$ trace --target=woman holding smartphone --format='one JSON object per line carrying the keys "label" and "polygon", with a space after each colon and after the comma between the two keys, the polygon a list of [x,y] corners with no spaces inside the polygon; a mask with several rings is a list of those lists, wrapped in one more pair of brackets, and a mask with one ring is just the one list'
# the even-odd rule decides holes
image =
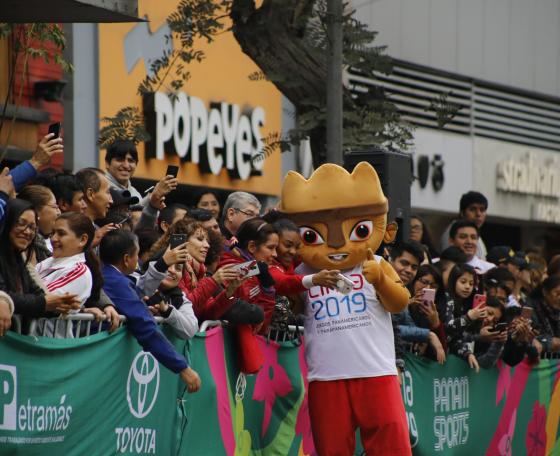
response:
{"label": "woman holding smartphone", "polygon": [[219,267],[213,275],[207,276],[206,271],[205,260],[209,250],[208,233],[200,223],[190,219],[183,219],[174,223],[164,235],[154,245],[148,254],[151,261],[161,257],[170,244],[172,239],[177,239],[181,235],[187,254],[187,259],[185,263],[181,279],[178,285],[192,303],[194,312],[199,321],[225,319],[234,323],[245,323],[256,324],[262,322],[264,315],[258,307],[240,301],[234,295],[235,289],[239,284],[239,273],[230,267]]}
{"label": "woman holding smartphone", "polygon": [[416,276],[409,285],[409,290],[412,297],[409,303],[409,308],[410,314],[417,326],[429,329],[435,333],[446,351],[447,351],[447,339],[443,323],[446,301],[442,278],[438,270],[433,265],[421,265],[418,269]]}

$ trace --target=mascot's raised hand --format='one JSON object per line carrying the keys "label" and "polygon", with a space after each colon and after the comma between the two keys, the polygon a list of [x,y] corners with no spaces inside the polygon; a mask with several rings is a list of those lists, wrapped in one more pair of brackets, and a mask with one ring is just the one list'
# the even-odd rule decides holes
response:
{"label": "mascot's raised hand", "polygon": [[381,267],[379,263],[375,260],[375,256],[372,250],[368,248],[367,254],[367,258],[363,265],[363,275],[373,286],[377,288],[381,283],[383,279],[383,272]]}

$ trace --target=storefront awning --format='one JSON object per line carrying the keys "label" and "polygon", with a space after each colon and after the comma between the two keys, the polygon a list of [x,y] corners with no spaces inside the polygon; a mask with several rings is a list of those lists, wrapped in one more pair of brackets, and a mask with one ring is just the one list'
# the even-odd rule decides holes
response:
{"label": "storefront awning", "polygon": [[133,22],[143,21],[138,15],[138,0],[11,0],[2,0],[0,7],[0,22],[17,23],[98,23]]}

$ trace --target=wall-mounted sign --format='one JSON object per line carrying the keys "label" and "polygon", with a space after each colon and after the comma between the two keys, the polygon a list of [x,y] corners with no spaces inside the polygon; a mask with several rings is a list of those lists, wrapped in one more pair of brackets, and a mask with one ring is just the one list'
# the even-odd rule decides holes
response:
{"label": "wall-mounted sign", "polygon": [[550,223],[560,223],[560,210],[558,206],[560,195],[560,162],[557,152],[482,138],[476,138],[474,152],[474,182],[475,188],[485,194],[489,201],[489,215],[520,220],[540,221]]}
{"label": "wall-mounted sign", "polygon": [[556,156],[543,156],[533,151],[529,151],[524,156],[518,157],[510,157],[499,162],[497,166],[497,175],[496,186],[498,190],[505,192],[515,192],[530,195],[542,196],[556,198],[560,197],[560,162]]}
{"label": "wall-mounted sign", "polygon": [[[281,159],[279,151],[267,155],[265,160],[251,160],[263,147],[263,138],[282,131],[282,101],[280,92],[268,81],[251,81],[248,76],[259,69],[241,50],[231,31],[220,34],[210,43],[195,41],[194,47],[205,54],[203,61],[189,64],[190,77],[176,97],[169,97],[166,83],[149,99],[143,99],[137,92],[139,83],[151,70],[150,63],[174,45],[165,38],[169,31],[165,18],[177,8],[180,0],[139,0],[139,17],[147,17],[149,22],[134,24],[99,24],[100,117],[113,116],[124,106],[135,106],[144,109],[147,128],[153,139],[138,145],[140,160],[134,177],[157,179],[164,175],[168,164],[180,165],[178,180],[187,184],[273,195],[278,195],[281,187]],[[99,164],[104,167],[104,152],[100,152]]]}
{"label": "wall-mounted sign", "polygon": [[472,142],[470,137],[443,132],[419,128],[414,131],[413,170],[416,178],[411,189],[411,202],[414,209],[435,211],[456,214],[459,208],[459,200],[462,194],[471,189],[472,181]]}
{"label": "wall-mounted sign", "polygon": [[263,107],[257,107],[242,113],[240,105],[225,103],[211,103],[208,109],[200,98],[181,92],[174,98],[160,92],[144,97],[144,114],[146,118],[146,125],[152,139],[146,143],[145,154],[147,159],[155,158],[159,160],[165,160],[165,152],[177,155],[184,162],[188,161],[199,165],[202,172],[219,176],[224,167],[232,178],[247,180],[252,175],[260,175],[265,161],[258,158],[263,146],[261,130],[265,124],[266,115]]}

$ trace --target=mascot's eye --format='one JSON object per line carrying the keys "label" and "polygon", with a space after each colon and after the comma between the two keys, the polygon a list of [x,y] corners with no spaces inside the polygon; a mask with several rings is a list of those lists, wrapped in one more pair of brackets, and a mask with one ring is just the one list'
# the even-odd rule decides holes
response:
{"label": "mascot's eye", "polygon": [[319,233],[313,229],[308,227],[300,227],[300,234],[303,241],[306,245],[320,245],[324,243],[323,239]]}
{"label": "mascot's eye", "polygon": [[373,231],[373,221],[359,221],[354,227],[351,233],[350,238],[351,241],[363,241],[368,239],[371,235]]}

